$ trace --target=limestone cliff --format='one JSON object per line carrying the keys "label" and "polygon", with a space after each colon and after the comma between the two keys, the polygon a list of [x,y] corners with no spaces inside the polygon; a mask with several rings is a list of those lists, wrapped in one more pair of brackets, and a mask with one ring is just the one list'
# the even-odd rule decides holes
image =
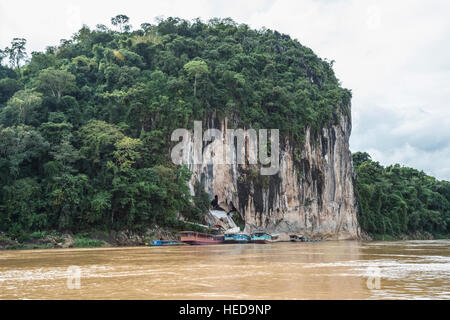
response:
{"label": "limestone cliff", "polygon": [[[260,230],[279,233],[285,239],[289,233],[299,232],[309,237],[321,237],[329,239],[351,239],[358,238],[360,233],[356,213],[357,208],[353,185],[353,171],[351,154],[349,150],[349,139],[351,131],[351,121],[349,116],[340,113],[333,124],[314,134],[307,128],[300,148],[293,149],[290,139],[279,138],[283,141],[280,153],[280,172],[272,176],[260,176],[254,165],[229,165],[216,163],[213,156],[215,151],[208,155],[202,165],[188,165],[193,174],[190,184],[192,191],[195,183],[200,182],[211,197],[218,195],[220,205],[227,210],[235,206],[246,223],[245,232]],[[220,122],[209,120],[207,126],[220,129],[225,137],[227,130],[227,119]],[[192,140],[189,151],[193,153],[193,145]]]}

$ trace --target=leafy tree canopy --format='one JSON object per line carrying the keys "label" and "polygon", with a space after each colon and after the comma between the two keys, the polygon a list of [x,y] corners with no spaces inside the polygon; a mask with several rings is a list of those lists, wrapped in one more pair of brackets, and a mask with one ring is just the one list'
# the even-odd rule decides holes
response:
{"label": "leafy tree canopy", "polygon": [[357,175],[355,187],[359,205],[359,221],[363,230],[374,236],[392,236],[396,237],[426,232],[439,236],[448,236],[450,229],[450,183],[446,181],[439,181],[418,170],[397,165],[383,167],[378,162],[372,161],[368,154],[358,152],[352,155]]}

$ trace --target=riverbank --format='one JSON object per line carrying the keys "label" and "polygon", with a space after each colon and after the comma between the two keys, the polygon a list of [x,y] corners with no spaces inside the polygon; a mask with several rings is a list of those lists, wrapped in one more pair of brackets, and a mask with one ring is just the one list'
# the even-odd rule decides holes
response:
{"label": "riverbank", "polygon": [[134,246],[141,246],[153,240],[161,239],[166,240],[177,240],[177,231],[159,228],[149,229],[142,233],[133,232],[128,230],[107,232],[103,231],[96,231],[79,233],[50,231],[34,232],[20,239],[14,239],[9,237],[3,233],[0,233],[0,250],[18,250],[41,249],[72,248],[84,248]]}
{"label": "riverbank", "polygon": [[387,234],[370,235],[364,232],[361,236],[361,240],[370,241],[398,241],[421,240],[442,240],[449,239],[449,235],[443,234],[432,234],[428,232],[416,232],[412,234],[403,234],[395,236]]}
{"label": "riverbank", "polygon": [[[35,232],[24,236],[20,239],[14,239],[0,232],[0,250],[21,250],[44,249],[75,248],[121,247],[144,246],[154,240],[179,240],[179,232],[183,230],[191,230],[208,233],[208,230],[186,222],[185,224],[191,226],[184,229],[168,229],[156,227],[140,233],[127,230],[121,231],[112,231],[108,232],[102,231],[96,231],[79,233],[50,231]],[[304,236],[310,240],[339,240],[324,236],[305,233]],[[289,233],[280,233],[279,238],[280,242],[290,242]]]}
{"label": "riverbank", "polygon": [[[22,239],[13,239],[0,232],[0,250],[20,250],[43,249],[72,248],[122,247],[133,246],[143,246],[154,240],[179,240],[178,233],[181,230],[173,230],[156,227],[141,233],[126,230],[122,231],[112,231],[108,232],[102,231],[96,231],[79,233],[50,231],[35,232],[28,235]],[[449,239],[448,235],[435,235],[425,232],[408,235],[393,236],[389,235],[370,235],[363,233],[359,240],[366,241],[396,241],[419,240],[428,240]],[[289,241],[288,237],[280,240]],[[319,239],[316,237],[307,237],[311,239]],[[323,238],[323,240],[332,240]]]}

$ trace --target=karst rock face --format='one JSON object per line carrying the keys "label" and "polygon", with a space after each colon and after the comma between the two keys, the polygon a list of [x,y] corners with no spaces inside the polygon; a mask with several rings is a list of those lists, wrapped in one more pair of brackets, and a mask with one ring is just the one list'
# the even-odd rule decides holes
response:
{"label": "karst rock face", "polygon": [[[289,139],[280,134],[279,173],[269,176],[260,176],[259,166],[251,165],[224,164],[217,160],[215,147],[204,153],[202,164],[189,164],[189,168],[193,173],[190,185],[193,193],[195,183],[200,182],[211,198],[218,194],[220,206],[228,211],[234,206],[245,221],[245,232],[264,231],[280,234],[281,239],[288,239],[289,234],[300,233],[306,236],[330,239],[357,239],[360,235],[360,229],[357,220],[357,203],[353,186],[353,172],[352,159],[349,147],[349,139],[351,131],[351,120],[349,115],[339,112],[334,123],[313,134],[309,128],[305,128],[304,139],[295,153]],[[211,128],[219,129],[222,134],[224,147],[227,148],[228,119],[204,121],[204,130]],[[187,140],[189,145],[187,149],[188,157],[192,160],[194,156],[194,135],[190,133]],[[207,148],[203,142],[203,152]],[[235,153],[238,146],[233,145]]]}

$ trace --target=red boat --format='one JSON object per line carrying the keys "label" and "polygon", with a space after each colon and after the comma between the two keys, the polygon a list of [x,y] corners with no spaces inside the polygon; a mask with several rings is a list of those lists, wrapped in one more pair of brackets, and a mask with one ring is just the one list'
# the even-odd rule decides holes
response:
{"label": "red boat", "polygon": [[222,235],[213,235],[209,234],[190,231],[183,231],[185,232],[180,232],[180,237],[181,237],[180,241],[191,245],[204,245],[219,244],[224,242],[224,236]]}

